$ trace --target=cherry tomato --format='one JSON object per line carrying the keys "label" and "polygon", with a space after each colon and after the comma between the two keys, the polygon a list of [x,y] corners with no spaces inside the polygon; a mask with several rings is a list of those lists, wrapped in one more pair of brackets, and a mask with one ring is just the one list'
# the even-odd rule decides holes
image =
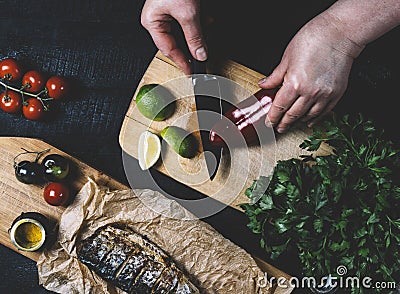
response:
{"label": "cherry tomato", "polygon": [[44,168],[45,172],[45,176],[49,181],[56,182],[62,181],[68,176],[70,168],[69,165],[69,161],[64,157],[58,154],[49,154],[42,160],[42,164]]}
{"label": "cherry tomato", "polygon": [[17,179],[18,180],[23,183],[28,184],[38,184],[43,182],[44,178],[44,167],[39,164],[36,162],[32,162],[24,160],[24,161],[19,162],[14,168],[15,168],[15,175]]}
{"label": "cherry tomato", "polygon": [[28,98],[23,105],[22,110],[23,110],[23,114],[27,119],[32,120],[39,120],[43,117],[45,112],[44,108],[42,104],[38,99],[34,98]]}
{"label": "cherry tomato", "polygon": [[68,201],[70,196],[70,192],[68,187],[61,183],[56,182],[52,182],[47,185],[44,189],[43,196],[44,194],[44,200],[49,204],[55,206],[60,206],[66,204]]}
{"label": "cherry tomato", "polygon": [[0,78],[3,79],[3,78],[9,81],[13,81],[18,80],[21,76],[22,74],[20,66],[16,60],[12,58],[7,58],[1,61],[0,62]]}
{"label": "cherry tomato", "polygon": [[22,106],[22,98],[20,94],[14,91],[7,90],[0,94],[0,106],[2,110],[8,113],[15,113],[20,111]]}
{"label": "cherry tomato", "polygon": [[24,89],[28,92],[32,93],[36,93],[40,92],[43,88],[45,83],[42,74],[37,71],[32,70],[25,73],[22,79],[22,84],[25,88]]}
{"label": "cherry tomato", "polygon": [[46,87],[47,91],[49,97],[56,99],[60,99],[64,98],[67,92],[68,85],[67,84],[66,80],[60,77],[56,76],[51,76],[46,83]]}

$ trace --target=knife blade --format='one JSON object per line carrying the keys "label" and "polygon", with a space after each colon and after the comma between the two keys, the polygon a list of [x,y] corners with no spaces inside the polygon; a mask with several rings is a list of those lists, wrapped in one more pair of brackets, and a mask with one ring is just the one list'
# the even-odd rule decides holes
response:
{"label": "knife blade", "polygon": [[222,157],[223,147],[212,144],[210,140],[210,132],[214,124],[218,122],[218,120],[222,119],[223,113],[221,99],[221,90],[217,76],[206,74],[206,62],[197,61],[196,59],[191,59],[192,69],[192,80],[194,91],[197,115],[200,133],[204,155],[209,177],[211,181],[215,178]]}

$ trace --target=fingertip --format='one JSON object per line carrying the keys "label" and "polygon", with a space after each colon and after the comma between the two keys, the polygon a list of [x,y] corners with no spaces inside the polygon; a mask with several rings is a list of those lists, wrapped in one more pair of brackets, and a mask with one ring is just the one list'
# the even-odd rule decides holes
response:
{"label": "fingertip", "polygon": [[207,51],[205,47],[204,46],[199,48],[195,51],[195,58],[200,61],[206,61],[208,57]]}
{"label": "fingertip", "polygon": [[267,77],[265,77],[263,78],[258,81],[258,85],[261,86],[267,81]]}
{"label": "fingertip", "polygon": [[274,126],[274,125],[270,120],[268,116],[268,114],[265,119],[265,125],[269,128],[273,128]]}
{"label": "fingertip", "polygon": [[268,120],[265,120],[265,123],[266,127],[270,128],[274,128],[274,124]]}
{"label": "fingertip", "polygon": [[283,134],[287,132],[287,128],[285,128],[279,127],[281,128],[277,128],[277,132],[281,134]]}

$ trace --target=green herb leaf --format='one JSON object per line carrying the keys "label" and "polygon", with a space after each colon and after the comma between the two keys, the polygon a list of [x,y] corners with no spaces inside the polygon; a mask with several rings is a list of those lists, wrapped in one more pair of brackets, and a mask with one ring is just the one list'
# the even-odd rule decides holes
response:
{"label": "green herb leaf", "polygon": [[[363,118],[361,114],[357,116],[346,115],[341,117],[336,116],[315,128],[313,133],[299,147],[313,153],[324,143],[330,145],[335,153],[326,156],[304,155],[299,159],[291,159],[278,161],[273,174],[268,177],[260,177],[244,192],[251,202],[241,205],[249,219],[249,228],[255,233],[261,235],[260,246],[266,250],[271,258],[277,258],[288,250],[295,251],[301,262],[305,273],[314,274],[334,274],[339,263],[346,266],[357,277],[373,274],[374,280],[393,281],[400,271],[398,244],[400,243],[400,220],[398,216],[400,209],[400,149],[391,141],[384,138],[382,130],[378,131],[372,122]],[[352,293],[363,293],[361,288]]]}

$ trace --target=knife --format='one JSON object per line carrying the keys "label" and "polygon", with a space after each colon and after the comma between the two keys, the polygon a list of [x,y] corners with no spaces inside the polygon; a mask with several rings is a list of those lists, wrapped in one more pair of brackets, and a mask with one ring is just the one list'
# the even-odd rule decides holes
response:
{"label": "knife", "polygon": [[193,58],[191,61],[192,67],[192,80],[194,91],[197,114],[198,121],[202,145],[207,168],[208,172],[209,178],[212,181],[216,175],[220,162],[222,156],[223,148],[222,146],[216,146],[210,142],[210,132],[214,124],[221,120],[223,116],[221,96],[221,90],[217,76],[206,74],[206,62],[199,61]]}

